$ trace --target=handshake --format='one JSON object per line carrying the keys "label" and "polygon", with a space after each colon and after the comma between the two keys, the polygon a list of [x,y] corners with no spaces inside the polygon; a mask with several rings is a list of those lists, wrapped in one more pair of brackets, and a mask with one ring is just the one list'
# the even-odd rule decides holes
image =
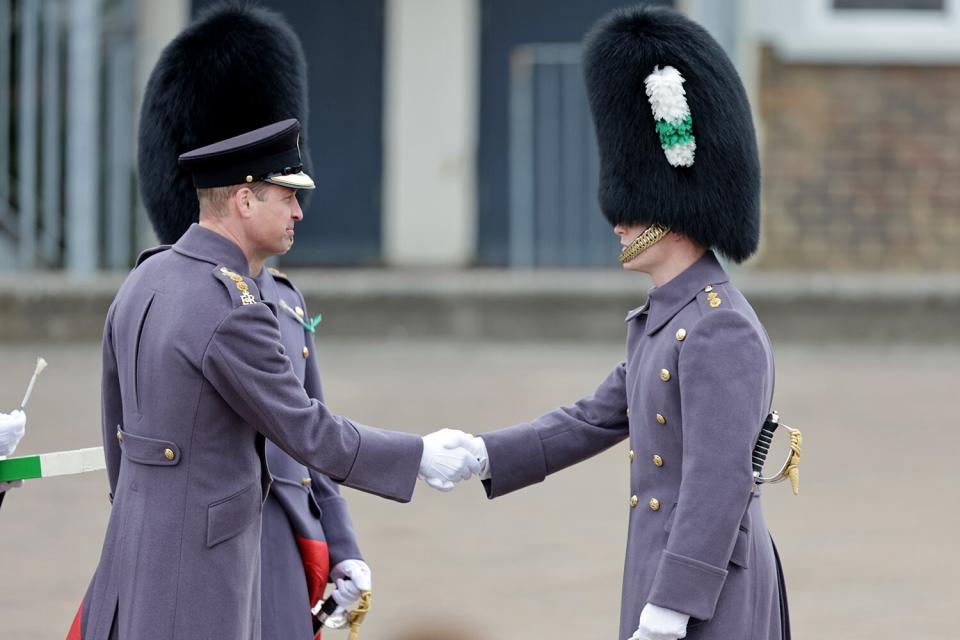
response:
{"label": "handshake", "polygon": [[483,440],[462,431],[453,429],[442,429],[423,437],[423,452],[417,476],[431,487],[444,492],[451,491],[457,483],[478,474],[482,480],[490,477],[487,451]]}

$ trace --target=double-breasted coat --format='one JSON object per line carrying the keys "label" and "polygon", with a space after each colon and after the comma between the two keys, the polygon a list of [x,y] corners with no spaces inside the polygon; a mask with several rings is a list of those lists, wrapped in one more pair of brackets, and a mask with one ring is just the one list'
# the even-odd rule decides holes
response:
{"label": "double-breasted coat", "polygon": [[[261,542],[261,632],[263,640],[314,640],[310,609],[322,597],[331,567],[346,559],[362,559],[346,500],[340,496],[338,485],[325,476],[301,464],[268,439],[265,445],[265,456],[273,484],[263,506]],[[282,344],[308,396],[323,402],[320,372],[310,320],[303,295],[286,275],[274,269],[264,269],[254,279],[262,300],[277,309]]]}
{"label": "double-breasted coat", "polygon": [[761,426],[771,407],[775,367],[767,334],[747,301],[731,282],[712,253],[708,252],[679,276],[650,292],[647,304],[627,314],[627,359],[616,366],[593,394],[532,421],[483,435],[489,457],[491,478],[484,483],[491,499],[543,480],[546,476],[583,460],[629,438],[630,488],[624,500],[629,526],[623,580],[619,639],[627,638],[636,630],[643,605],[651,603],[690,615],[687,640],[782,640],[779,566],[763,516],[759,491],[753,488],[751,454]]}
{"label": "double-breasted coat", "polygon": [[281,342],[276,309],[260,300],[255,281],[243,276],[248,261],[237,245],[212,231],[194,224],[172,248],[147,257],[126,279],[109,310],[104,332],[102,406],[105,451],[113,504],[100,560],[73,630],[86,640],[114,637],[139,639],[260,638],[260,527],[263,502],[272,482],[266,467],[265,435],[298,462],[349,486],[403,502],[411,498],[422,452],[421,437],[371,428],[335,414],[306,393]]}

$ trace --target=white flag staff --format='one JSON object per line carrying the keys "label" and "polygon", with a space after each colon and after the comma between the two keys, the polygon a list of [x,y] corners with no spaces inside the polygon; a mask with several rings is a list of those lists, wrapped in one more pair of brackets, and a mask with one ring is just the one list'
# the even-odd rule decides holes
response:
{"label": "white flag staff", "polygon": [[35,370],[31,378],[20,406],[22,412],[25,408],[33,391],[34,385],[39,375],[47,366],[47,361],[42,357],[38,357]]}

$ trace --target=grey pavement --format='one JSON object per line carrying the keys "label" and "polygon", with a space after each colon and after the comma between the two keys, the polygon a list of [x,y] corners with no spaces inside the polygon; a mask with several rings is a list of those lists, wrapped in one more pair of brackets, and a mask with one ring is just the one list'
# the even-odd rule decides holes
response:
{"label": "grey pavement", "polygon": [[[960,387],[960,346],[898,346],[881,343],[865,347],[779,345],[777,406],[786,422],[805,431],[801,495],[793,498],[787,485],[766,488],[765,508],[786,567],[796,637],[821,640],[954,638],[960,555],[955,551],[960,518],[955,460],[960,444],[955,405]],[[410,505],[399,505],[346,489],[374,579],[374,607],[361,637],[371,640],[476,638],[614,640],[629,494],[625,444],[525,491],[490,502],[476,481],[459,487],[451,494],[440,494],[420,485]],[[492,342],[332,341],[321,335],[319,350],[328,400],[334,410],[371,424],[422,433],[447,425],[478,432],[531,417],[591,391],[622,355],[616,343],[586,341],[539,344]],[[8,640],[62,639],[96,562],[109,509],[103,472],[85,476],[35,481],[9,495],[0,514],[0,638]],[[26,437],[18,454],[99,445],[99,350],[96,344],[43,343],[0,346],[0,409],[10,410],[19,400],[38,354],[51,363],[36,386]],[[446,630],[432,636],[416,632],[439,626]],[[343,631],[325,634],[327,640],[347,637]]]}

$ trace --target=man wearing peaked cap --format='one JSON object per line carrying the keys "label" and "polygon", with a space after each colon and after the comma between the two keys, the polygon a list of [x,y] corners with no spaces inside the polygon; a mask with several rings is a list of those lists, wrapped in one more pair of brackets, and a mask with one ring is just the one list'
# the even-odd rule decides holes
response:
{"label": "man wearing peaked cap", "polygon": [[[297,122],[285,120],[181,155],[181,161],[198,187],[200,217],[173,246],[147,251],[122,285],[107,314],[103,344],[102,412],[105,454],[113,504],[100,561],[69,638],[104,640],[110,638],[165,639],[224,638],[261,639],[260,525],[264,502],[274,483],[286,500],[285,482],[271,477],[265,437],[299,463],[346,485],[398,501],[410,500],[417,476],[442,489],[479,471],[479,461],[460,445],[469,443],[468,435],[448,429],[426,437],[377,429],[338,415],[305,391],[306,371],[285,348],[280,326],[283,298],[274,306],[261,292],[263,264],[268,257],[284,253],[292,245],[294,224],[304,217],[294,194],[313,183],[297,164]],[[300,552],[317,561],[309,569],[320,575],[327,569],[308,546]],[[310,505],[310,496],[302,493],[291,498]],[[350,581],[360,582],[362,571],[355,571]]]}
{"label": "man wearing peaked cap", "polygon": [[[167,46],[150,76],[140,119],[139,152],[139,185],[153,228],[162,243],[174,244],[198,218],[199,206],[194,175],[177,161],[182,153],[280,121],[298,120],[305,127],[307,114],[306,64],[298,36],[280,15],[249,3],[229,2],[210,7]],[[323,595],[327,581],[341,584],[330,597],[348,608],[362,590],[371,589],[370,570],[363,560],[346,501],[340,495],[337,484],[296,460],[268,439],[263,450],[273,485],[263,505],[261,544],[261,629],[263,640],[312,640],[311,608]],[[274,269],[263,269],[254,279],[263,301],[277,309],[281,341],[309,397],[324,400],[314,338],[318,316],[311,321],[302,295],[290,279]],[[301,127],[295,145],[286,144],[290,159],[279,164],[280,174],[268,178],[274,167],[226,177],[230,184],[246,184],[247,174],[256,179],[249,184],[261,194],[268,183],[295,188],[304,207],[312,184],[306,133]],[[302,162],[302,174],[291,170]],[[294,145],[300,158],[291,157]]]}
{"label": "man wearing peaked cap", "polygon": [[619,639],[624,640],[784,640],[790,633],[780,562],[765,524],[752,455],[773,400],[774,362],[768,337],[756,314],[716,259],[714,250],[740,262],[756,250],[759,225],[759,165],[749,106],[740,80],[723,50],[701,27],[675,11],[641,6],[609,13],[586,35],[583,64],[600,153],[600,204],[623,248],[619,258],[625,269],[649,274],[654,282],[645,304],[627,314],[627,355],[590,396],[530,421],[479,436],[473,443],[488,496],[494,498],[544,480],[548,476],[628,439],[629,489],[623,500],[629,523],[623,581]]}

